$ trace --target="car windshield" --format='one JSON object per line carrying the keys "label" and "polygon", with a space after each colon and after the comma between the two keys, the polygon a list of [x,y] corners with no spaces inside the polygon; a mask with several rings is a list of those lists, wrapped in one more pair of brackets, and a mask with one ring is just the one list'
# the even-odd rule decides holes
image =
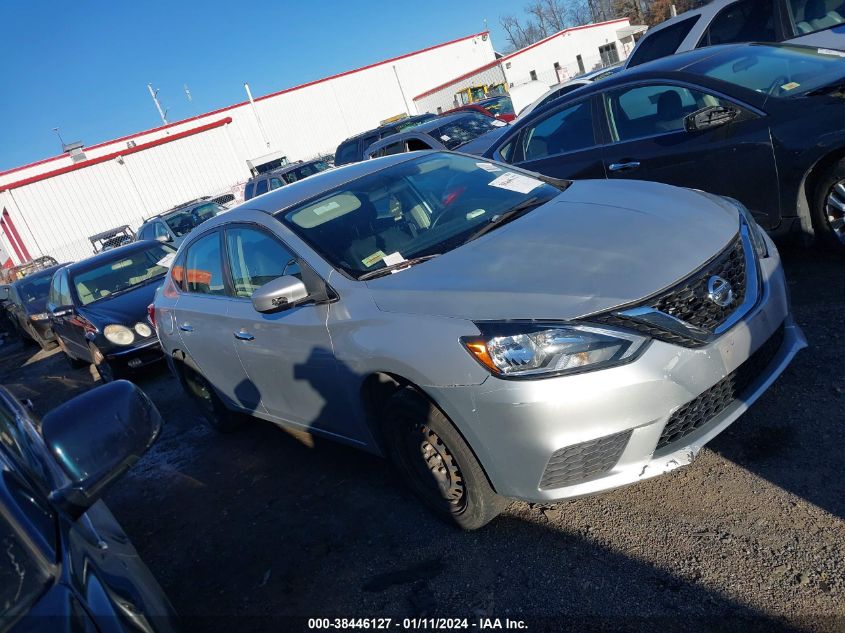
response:
{"label": "car windshield", "polygon": [[115,253],[116,257],[88,269],[73,274],[72,283],[81,304],[86,305],[118,293],[126,291],[163,276],[168,269],[169,261],[176,250],[165,244],[153,244],[145,249],[135,250],[129,253]]}
{"label": "car windshield", "polygon": [[53,277],[49,275],[35,277],[29,280],[22,281],[17,284],[17,290],[24,304],[27,304],[36,301],[43,300],[48,294],[52,278]]}
{"label": "car windshield", "polygon": [[421,115],[404,120],[397,123],[395,129],[395,133],[409,129],[436,118],[436,115],[432,114],[424,114],[426,115]]}
{"label": "car windshield", "polygon": [[836,81],[841,81],[845,75],[845,53],[826,49],[800,46],[758,44],[727,49],[690,66],[689,71],[724,81],[752,90],[777,97],[790,97],[804,94]]}
{"label": "car windshield", "polygon": [[428,131],[429,135],[438,140],[448,149],[454,149],[486,133],[495,128],[504,124],[491,117],[480,114],[468,114],[445,124],[434,130]]}
{"label": "car windshield", "polygon": [[281,177],[289,184],[328,169],[327,163],[320,161],[316,161],[314,162],[305,164],[295,169],[285,172]]}
{"label": "car windshield", "polygon": [[504,115],[514,114],[511,98],[503,96],[495,99],[486,101],[481,104],[485,109],[496,115],[506,114]]}
{"label": "car windshield", "polygon": [[445,253],[465,243],[483,226],[497,220],[503,214],[526,203],[526,211],[555,197],[560,190],[526,174],[466,156],[443,153],[431,153],[392,166],[350,182],[300,206],[280,213],[282,221],[333,265],[356,278],[382,267],[409,259]]}
{"label": "car windshield", "polygon": [[173,233],[178,237],[182,237],[188,234],[197,226],[205,221],[214,217],[226,209],[217,203],[210,202],[195,207],[183,209],[175,212],[169,215],[164,218]]}

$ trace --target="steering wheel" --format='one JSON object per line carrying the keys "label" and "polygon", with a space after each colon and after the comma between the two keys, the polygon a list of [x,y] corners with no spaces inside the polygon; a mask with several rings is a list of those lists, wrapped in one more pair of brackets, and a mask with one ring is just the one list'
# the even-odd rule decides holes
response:
{"label": "steering wheel", "polygon": [[781,87],[789,82],[789,78],[785,76],[777,76],[770,85],[766,93],[770,96],[774,96],[776,91],[782,90]]}

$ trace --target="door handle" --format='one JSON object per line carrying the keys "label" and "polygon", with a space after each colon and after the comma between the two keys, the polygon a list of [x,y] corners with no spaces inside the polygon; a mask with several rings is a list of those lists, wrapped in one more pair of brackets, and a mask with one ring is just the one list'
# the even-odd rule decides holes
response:
{"label": "door handle", "polygon": [[627,171],[635,169],[640,166],[640,161],[629,161],[631,162],[615,163],[610,163],[608,166],[609,171],[615,172],[620,171]]}
{"label": "door handle", "polygon": [[187,332],[192,332],[194,331],[194,327],[188,323],[186,322],[179,325],[179,329],[182,331]]}
{"label": "door handle", "polygon": [[244,330],[233,332],[234,337],[239,340],[247,341],[251,341],[255,339],[255,336]]}

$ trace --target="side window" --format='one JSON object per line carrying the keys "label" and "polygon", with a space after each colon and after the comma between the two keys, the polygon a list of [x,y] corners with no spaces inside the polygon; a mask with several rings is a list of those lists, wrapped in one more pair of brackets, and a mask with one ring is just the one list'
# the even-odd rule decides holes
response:
{"label": "side window", "polygon": [[222,263],[219,234],[215,232],[205,236],[191,245],[187,252],[185,274],[187,292],[212,295],[225,295],[226,291],[223,279]]}
{"label": "side window", "polygon": [[73,302],[70,291],[67,272],[60,273],[60,284],[59,288],[60,298],[59,306],[71,306]]}
{"label": "side window", "polygon": [[409,138],[407,141],[407,151],[415,151],[428,150],[432,147],[424,141],[420,139],[414,138]]}
{"label": "side window", "polygon": [[514,156],[515,162],[536,160],[555,155],[584,149],[594,146],[595,142],[591,101],[587,99],[578,103],[553,112],[533,125],[524,129]]}
{"label": "side window", "polygon": [[788,4],[791,12],[796,34],[803,35],[832,27],[845,22],[845,6],[837,0],[832,1],[816,0],[789,0]]}
{"label": "side window", "polygon": [[624,141],[676,131],[684,130],[684,118],[689,114],[704,107],[720,105],[724,103],[715,96],[673,85],[647,85],[610,92],[605,95],[605,102],[612,136],[614,141]]}
{"label": "side window", "polygon": [[268,187],[268,182],[265,178],[255,183],[255,196],[261,195],[265,193],[269,190]]}
{"label": "side window", "polygon": [[301,271],[295,256],[276,239],[263,231],[250,228],[234,228],[226,231],[227,253],[236,296],[250,298],[255,290],[266,283],[284,275],[292,275],[301,278]]}
{"label": "side window", "polygon": [[158,222],[158,221],[154,223],[154,238],[163,237],[169,237],[169,233],[163,222]]}
{"label": "side window", "polygon": [[185,262],[187,254],[184,250],[170,268],[170,272],[171,278],[179,290],[184,290],[185,286]]}
{"label": "side window", "polygon": [[269,183],[269,189],[272,190],[282,187],[284,184],[279,178],[273,177],[271,177]]}
{"label": "side window", "polygon": [[392,143],[380,149],[378,153],[379,156],[386,156],[403,153],[405,150],[405,143],[401,141]]}
{"label": "side window", "polygon": [[56,274],[51,281],[51,283],[48,295],[48,303],[53,306],[58,306],[62,305],[60,302],[60,284],[61,274]]}
{"label": "side window", "polygon": [[254,197],[254,190],[255,184],[252,182],[248,182],[245,187],[244,194],[245,200],[248,200]]}
{"label": "side window", "polygon": [[153,238],[153,231],[152,226],[148,224],[143,226],[139,231],[137,237],[138,240],[147,240]]}
{"label": "side window", "polygon": [[650,61],[674,54],[700,18],[701,16],[697,15],[646,35],[639,43],[633,52],[626,66],[629,68]]}
{"label": "side window", "polygon": [[761,41],[773,41],[777,40],[775,25],[774,9],[772,0],[741,0],[728,6],[716,15],[698,46],[714,45],[727,43]]}

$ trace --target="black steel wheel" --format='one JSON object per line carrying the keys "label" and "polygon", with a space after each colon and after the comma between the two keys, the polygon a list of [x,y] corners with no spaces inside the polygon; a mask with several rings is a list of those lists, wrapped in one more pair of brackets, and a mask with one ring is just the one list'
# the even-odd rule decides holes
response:
{"label": "black steel wheel", "polygon": [[413,388],[405,387],[389,398],[383,410],[382,429],[388,454],[400,475],[419,498],[441,518],[466,530],[477,529],[485,525],[499,514],[506,505],[505,499],[496,494],[471,449],[446,415]]}

